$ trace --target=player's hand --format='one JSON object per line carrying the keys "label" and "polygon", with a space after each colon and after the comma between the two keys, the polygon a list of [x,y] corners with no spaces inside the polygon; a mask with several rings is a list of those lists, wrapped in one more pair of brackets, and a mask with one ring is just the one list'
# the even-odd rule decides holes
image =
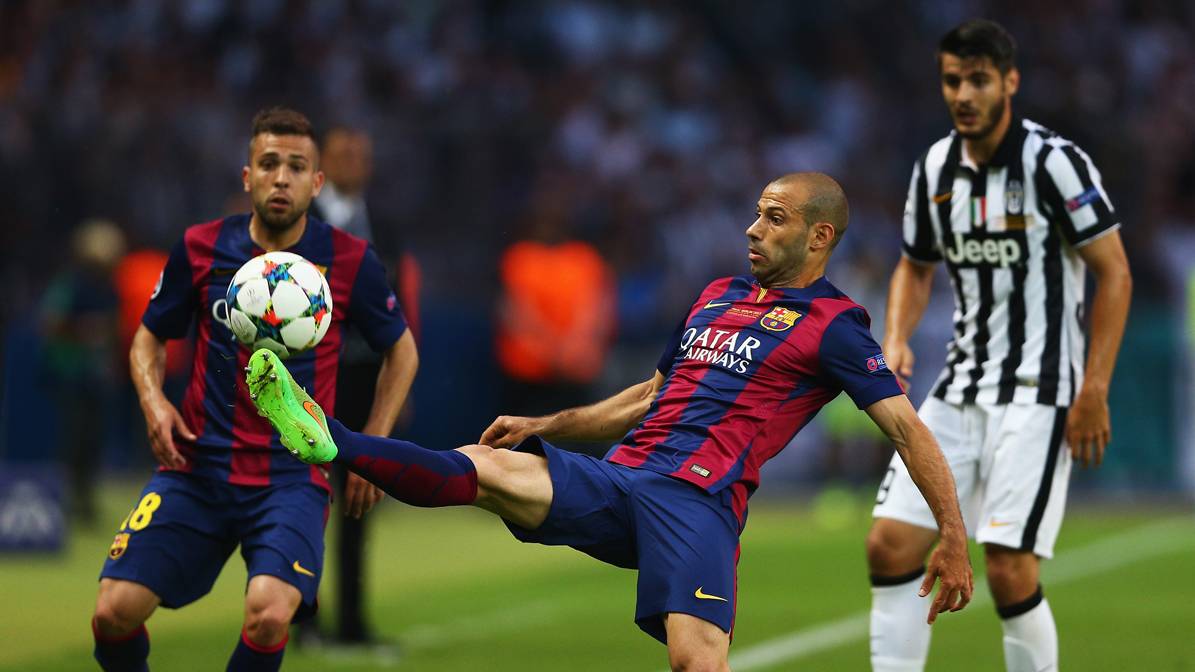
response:
{"label": "player's hand", "polygon": [[906,341],[885,340],[882,349],[888,369],[893,372],[902,388],[907,392],[909,388],[909,380],[912,376],[915,359],[914,353]]}
{"label": "player's hand", "polygon": [[349,473],[347,477],[344,492],[344,515],[359,519],[372,508],[385,496],[382,490],[363,478],[353,473]]}
{"label": "player's hand", "polygon": [[929,611],[927,622],[932,625],[940,612],[961,610],[970,602],[973,592],[973,576],[964,536],[958,540],[949,540],[944,538],[931,555],[927,567],[926,576],[919,592],[920,597],[928,596],[932,591],[936,579],[940,581],[938,591]]}
{"label": "player's hand", "polygon": [[1084,468],[1091,466],[1096,467],[1101,466],[1106,447],[1111,437],[1110,418],[1106,395],[1085,386],[1080,391],[1068,412],[1066,426],[1066,437],[1073,457]]}
{"label": "player's hand", "polygon": [[159,463],[168,468],[180,468],[186,465],[186,461],[174,445],[173,437],[175,433],[190,441],[194,441],[197,437],[186,424],[176,407],[163,397],[142,404],[146,422],[148,439],[155,457]]}
{"label": "player's hand", "polygon": [[542,432],[543,426],[543,418],[537,418],[513,416],[499,416],[483,433],[477,443],[495,448],[513,448],[531,435]]}

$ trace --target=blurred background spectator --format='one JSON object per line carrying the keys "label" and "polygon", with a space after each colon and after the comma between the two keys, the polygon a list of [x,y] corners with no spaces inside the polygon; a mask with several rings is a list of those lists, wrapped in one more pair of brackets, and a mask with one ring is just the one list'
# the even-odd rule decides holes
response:
{"label": "blurred background spectator", "polygon": [[[365,192],[373,177],[373,141],[366,131],[343,125],[334,125],[322,134],[320,168],[327,178],[323,188],[313,203],[311,213],[336,227],[369,241],[381,260],[413,334],[418,338],[418,266],[403,244],[404,227],[383,209],[369,209]],[[347,516],[346,480],[358,478],[339,465],[332,465],[333,481],[341,515],[333,547],[336,558],[336,581],[324,585],[334,589],[333,612],[300,625],[297,641],[302,645],[330,645],[340,647],[367,647],[382,655],[397,657],[397,645],[377,636],[367,619],[365,565],[368,515],[358,518]],[[383,358],[372,350],[357,326],[350,326],[344,342],[337,378],[337,418],[350,429],[361,432],[367,426]],[[407,430],[411,416],[408,405],[394,429],[394,434]],[[333,626],[321,632],[321,625],[333,620]]]}
{"label": "blurred background spectator", "polygon": [[69,512],[75,521],[89,526],[96,523],[95,483],[103,439],[107,434],[113,395],[117,387],[118,348],[121,343],[119,325],[119,301],[112,273],[124,252],[125,240],[121,229],[109,220],[94,219],[84,221],[73,233],[70,242],[70,264],[60,269],[45,291],[40,309],[46,372],[59,422],[57,459],[66,467]]}
{"label": "blurred background spectator", "polygon": [[[385,213],[425,265],[423,366],[413,394],[423,410],[409,433],[422,442],[445,446],[469,442],[504,405],[493,346],[509,315],[491,318],[508,285],[501,254],[533,239],[526,225],[549,220],[563,227],[558,236],[592,247],[613,271],[616,339],[588,393],[599,396],[649,375],[668,333],[700,288],[714,276],[745,272],[744,237],[761,184],[792,170],[821,169],[841,180],[852,202],[852,232],[838,249],[830,277],[882,323],[886,279],[899,252],[899,217],[916,153],[950,128],[938,91],[933,49],[942,33],[965,18],[985,15],[1000,21],[1018,38],[1025,75],[1017,110],[1081,144],[1092,156],[1123,219],[1137,292],[1111,399],[1116,435],[1106,468],[1077,476],[1076,491],[1098,484],[1104,494],[1168,492],[1195,484],[1187,423],[1192,399],[1176,361],[1184,361],[1184,297],[1195,251],[1195,13],[1191,3],[1117,0],[1025,3],[849,0],[830,3],[565,1],[553,2],[196,0],[181,2],[126,1],[93,3],[7,2],[0,6],[0,248],[5,250],[0,326],[6,335],[6,367],[23,347],[19,323],[70,259],[59,248],[82,216],[101,212],[122,224],[131,238],[160,248],[176,238],[184,225],[224,215],[207,209],[214,202],[245,209],[236,172],[246,156],[225,140],[243,133],[256,109],[278,103],[298,105],[321,124],[348,123],[373,136],[376,177],[369,193],[370,213]],[[939,296],[918,334],[919,365],[911,395],[919,400],[942,360],[950,329],[948,287],[939,280]],[[826,443],[811,433],[771,467],[800,485],[821,468]],[[13,400],[6,390],[8,455],[14,454]],[[9,391],[21,371],[5,371]]]}

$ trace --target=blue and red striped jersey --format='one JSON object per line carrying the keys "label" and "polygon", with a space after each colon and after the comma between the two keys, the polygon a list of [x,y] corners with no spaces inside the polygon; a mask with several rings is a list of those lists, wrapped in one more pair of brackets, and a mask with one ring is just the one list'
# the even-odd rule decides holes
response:
{"label": "blue and red striped jersey", "polygon": [[707,286],[676,330],[657,367],[666,380],[641,423],[612,448],[605,459],[619,464],[647,469],[688,481],[712,493],[737,484],[736,497],[743,500],[758,487],[760,466],[784,448],[824,405],[845,390],[859,408],[904,393],[885,363],[881,349],[870,334],[868,313],[823,278],[804,288],[761,288],[750,275],[719,279]]}
{"label": "blue and red striped jersey", "polygon": [[[185,338],[194,323],[196,331],[191,379],[179,412],[198,437],[194,443],[175,437],[176,445],[188,462],[183,471],[240,485],[263,486],[307,481],[329,488],[323,469],[301,463],[286,452],[269,423],[254,411],[242,373],[251,352],[236,340],[227,325],[226,290],[234,274],[247,261],[265,252],[250,238],[248,213],[189,227],[172,252],[141,322],[160,339]],[[293,376],[331,416],[334,412],[338,361],[347,322],[355,323],[373,350],[384,351],[400,338],[408,326],[379,259],[367,242],[309,216],[302,238],[287,251],[299,254],[324,271],[332,293],[333,324],[315,349],[291,356],[286,363]]]}

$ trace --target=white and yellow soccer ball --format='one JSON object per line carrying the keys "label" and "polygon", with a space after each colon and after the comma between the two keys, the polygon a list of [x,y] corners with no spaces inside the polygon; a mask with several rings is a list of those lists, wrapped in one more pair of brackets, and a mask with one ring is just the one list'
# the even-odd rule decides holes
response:
{"label": "white and yellow soccer ball", "polygon": [[233,277],[226,294],[228,323],[237,340],[253,349],[268,348],[283,358],[314,348],[327,333],[332,321],[332,295],[325,277],[315,265],[299,255],[281,251],[265,253],[246,262]]}

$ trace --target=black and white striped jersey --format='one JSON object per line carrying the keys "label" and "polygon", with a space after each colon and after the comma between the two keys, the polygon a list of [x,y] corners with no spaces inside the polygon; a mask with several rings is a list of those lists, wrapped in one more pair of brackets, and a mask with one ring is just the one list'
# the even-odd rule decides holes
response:
{"label": "black and white striped jersey", "polygon": [[903,252],[910,260],[923,263],[944,261],[955,293],[954,334],[945,365],[932,394],[950,403],[1037,403],[1068,407],[1082,381],[1086,342],[1083,327],[1085,265],[1076,249],[1120,227],[1112,205],[1101,184],[1100,175],[1087,154],[1071,142],[1032,121],[1015,118],[1002,142],[988,164],[977,166],[965,156],[962,138],[954,132],[933,144],[914,166],[904,217]]}

